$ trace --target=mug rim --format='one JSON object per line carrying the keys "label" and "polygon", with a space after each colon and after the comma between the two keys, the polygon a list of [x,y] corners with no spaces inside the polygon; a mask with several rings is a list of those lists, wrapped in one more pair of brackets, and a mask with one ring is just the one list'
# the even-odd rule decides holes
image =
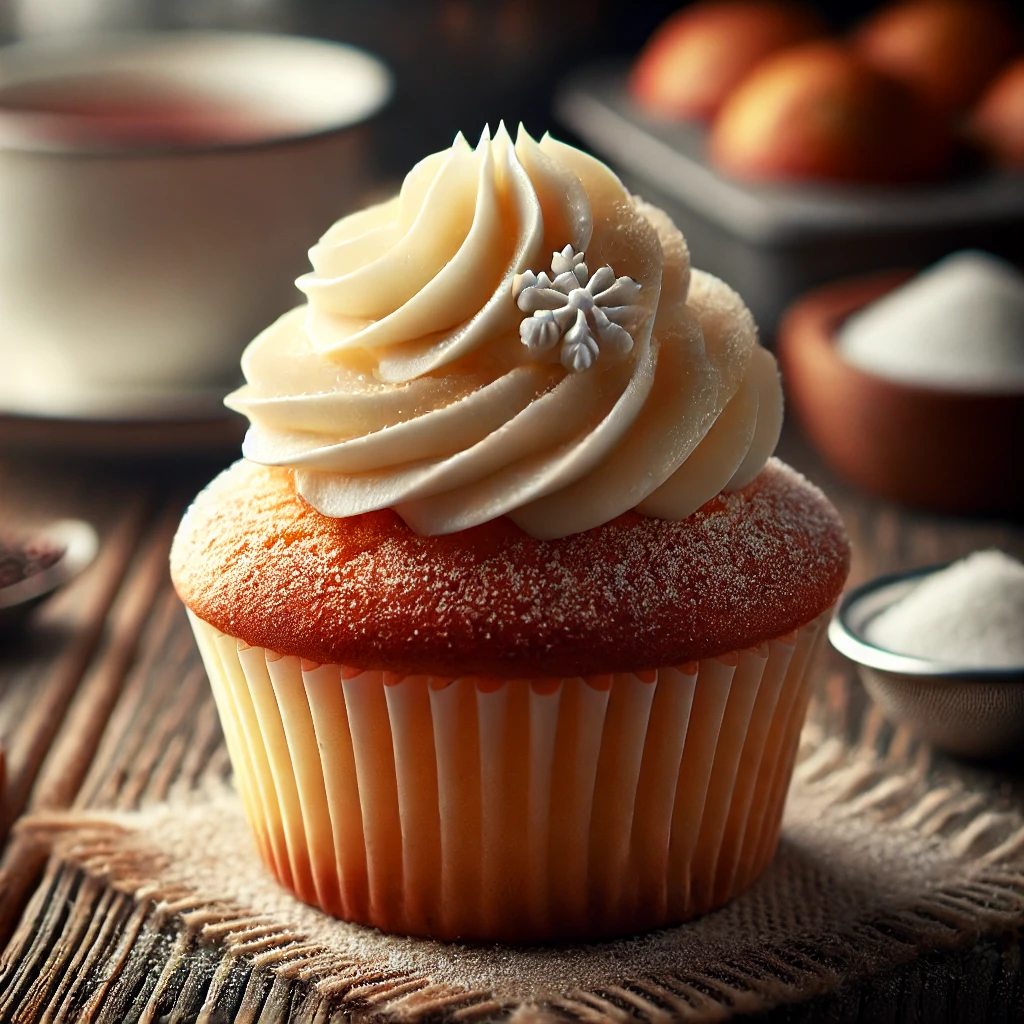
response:
{"label": "mug rim", "polygon": [[[174,50],[230,49],[279,47],[293,51],[305,50],[336,62],[337,67],[362,76],[363,97],[333,115],[320,114],[321,126],[303,128],[297,119],[294,129],[276,130],[263,137],[223,142],[132,144],[0,137],[0,153],[68,159],[114,159],[118,160],[189,159],[282,148],[308,143],[345,132],[370,120],[388,104],[394,93],[394,78],[386,64],[375,55],[351,44],[301,35],[220,30],[171,29],[164,31],[111,31],[23,40],[0,47],[0,96],[11,87],[59,80],[63,77],[103,71],[103,64],[119,56]],[[57,70],[65,59],[70,65],[65,73]]]}

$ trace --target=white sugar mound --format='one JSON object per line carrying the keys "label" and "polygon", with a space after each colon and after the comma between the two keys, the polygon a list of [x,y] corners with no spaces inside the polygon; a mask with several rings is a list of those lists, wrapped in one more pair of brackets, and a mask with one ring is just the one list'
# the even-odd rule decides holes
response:
{"label": "white sugar mound", "polygon": [[881,613],[869,623],[865,631],[866,640],[889,651],[972,668],[1024,666],[1024,564],[999,550],[991,549],[977,552],[926,578],[907,595]]}
{"label": "white sugar mound", "polygon": [[898,381],[960,390],[1005,392],[1024,390],[1024,275],[1011,264],[979,251],[965,251],[949,256],[899,288],[854,314],[843,324],[838,333],[839,350],[848,361],[866,371]]}

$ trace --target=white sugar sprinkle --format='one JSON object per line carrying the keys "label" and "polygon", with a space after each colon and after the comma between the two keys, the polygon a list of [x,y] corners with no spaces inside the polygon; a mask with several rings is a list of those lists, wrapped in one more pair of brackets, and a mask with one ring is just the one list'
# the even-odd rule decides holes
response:
{"label": "white sugar sprinkle", "polygon": [[1004,392],[1024,390],[1024,276],[1013,265],[981,252],[965,251],[951,255],[902,286],[850,317],[838,331],[838,345],[845,359],[862,369],[898,381],[962,390]]}
{"label": "white sugar sprinkle", "polygon": [[882,612],[868,624],[864,635],[873,644],[898,653],[974,668],[1024,666],[1024,564],[997,549],[977,552],[927,577],[906,596]]}

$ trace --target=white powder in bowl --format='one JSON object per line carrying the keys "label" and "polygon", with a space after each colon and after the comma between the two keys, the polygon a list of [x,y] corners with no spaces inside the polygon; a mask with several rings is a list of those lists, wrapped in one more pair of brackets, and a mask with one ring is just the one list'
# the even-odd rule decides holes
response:
{"label": "white powder in bowl", "polygon": [[894,652],[967,667],[1024,667],[1024,564],[1000,551],[992,549],[977,552],[925,578],[907,595],[870,621],[865,631],[866,639],[877,646]]}
{"label": "white powder in bowl", "polygon": [[838,347],[847,361],[868,372],[907,383],[975,391],[1024,391],[1024,275],[1011,264],[982,252],[966,251],[951,255],[846,320],[837,333]]}

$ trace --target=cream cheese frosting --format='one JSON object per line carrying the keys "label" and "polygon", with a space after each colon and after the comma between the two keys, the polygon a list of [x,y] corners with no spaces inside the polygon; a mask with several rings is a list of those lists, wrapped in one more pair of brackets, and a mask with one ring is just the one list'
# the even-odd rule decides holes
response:
{"label": "cream cheese frosting", "polygon": [[250,461],[294,468],[297,491],[324,515],[342,518],[390,506],[419,534],[449,534],[506,515],[538,539],[565,536],[603,524],[630,509],[662,519],[682,520],[721,491],[742,488],[758,474],[774,449],[781,425],[782,395],[774,358],[759,345],[752,315],[728,285],[691,267],[685,239],[663,212],[632,196],[603,163],[546,135],[539,143],[521,128],[514,143],[503,126],[472,147],[459,135],[452,147],[414,166],[394,199],[338,220],[309,253],[313,269],[296,283],[307,299],[252,341],[241,359],[246,382],[226,403],[251,420],[242,451]]}

